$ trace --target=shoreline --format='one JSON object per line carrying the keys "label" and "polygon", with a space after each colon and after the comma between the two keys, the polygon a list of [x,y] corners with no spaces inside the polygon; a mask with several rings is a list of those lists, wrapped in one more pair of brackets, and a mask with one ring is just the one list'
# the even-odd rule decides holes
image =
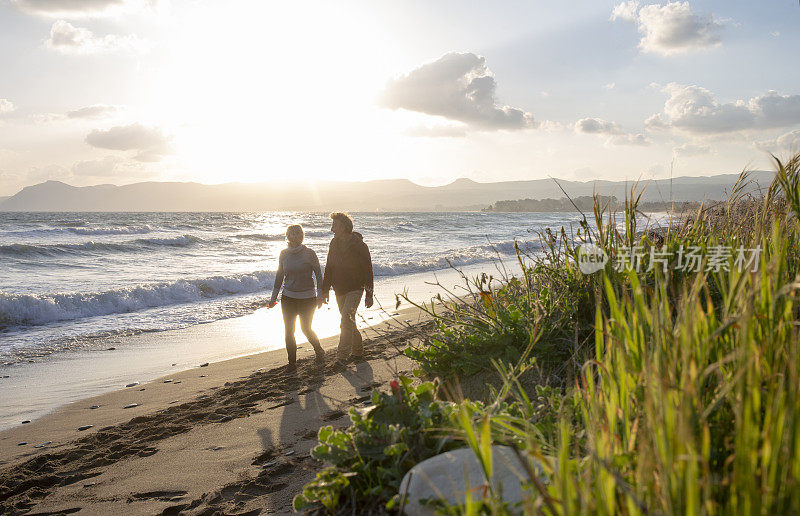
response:
{"label": "shoreline", "polygon": [[[276,350],[284,350],[282,317],[279,309],[261,308],[250,314],[172,330],[112,338],[96,343],[93,349],[59,353],[33,363],[16,364],[3,369],[0,385],[4,391],[4,406],[0,412],[0,431],[18,427],[24,421],[35,421],[52,413],[65,405],[104,393],[112,392],[134,382],[143,383],[182,371],[191,370],[199,365]],[[359,310],[358,323],[362,330],[381,323],[400,311],[394,309],[396,293],[406,291],[413,300],[429,302],[438,289],[427,282],[437,279],[449,286],[461,284],[459,273],[450,269],[426,271],[407,276],[381,278],[376,283],[376,307]],[[339,333],[339,317],[334,301],[315,313],[314,329],[321,340]],[[298,357],[311,356],[312,352],[298,327],[296,337],[299,346]],[[461,269],[469,276],[492,269],[492,263],[483,263]]]}
{"label": "shoreline", "polygon": [[[365,337],[366,361],[339,369],[332,365],[338,335],[320,340],[327,353],[325,368],[314,368],[311,358],[298,357],[298,374],[286,373],[284,348],[216,362],[68,404],[32,422],[0,432],[0,498],[0,507],[12,513],[32,509],[56,512],[80,508],[82,514],[118,511],[128,514],[152,514],[184,503],[213,506],[240,503],[224,497],[214,503],[202,495],[237,482],[256,482],[272,508],[290,510],[291,495],[312,477],[319,465],[307,454],[316,443],[316,429],[327,424],[348,425],[348,408],[363,405],[373,389],[411,368],[411,361],[394,347],[407,344],[424,326],[424,313],[413,307],[398,311],[397,320],[413,320],[413,324],[389,320],[362,330]],[[22,484],[43,485],[41,475],[59,478],[55,486],[39,488],[30,493],[13,491]],[[279,490],[272,480],[277,466],[288,474]]]}

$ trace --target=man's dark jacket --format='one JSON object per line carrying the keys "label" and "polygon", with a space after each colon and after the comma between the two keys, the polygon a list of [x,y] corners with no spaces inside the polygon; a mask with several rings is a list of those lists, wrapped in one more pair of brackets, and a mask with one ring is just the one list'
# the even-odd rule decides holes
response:
{"label": "man's dark jacket", "polygon": [[322,292],[327,293],[331,287],[338,294],[344,294],[348,292],[363,289],[369,293],[373,292],[373,272],[370,252],[360,233],[354,232],[344,236],[335,236],[330,243],[323,279]]}

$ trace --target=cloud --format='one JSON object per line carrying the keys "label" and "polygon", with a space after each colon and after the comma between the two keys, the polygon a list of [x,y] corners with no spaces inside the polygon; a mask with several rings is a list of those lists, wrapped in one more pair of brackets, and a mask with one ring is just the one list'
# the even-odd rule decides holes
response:
{"label": "cloud", "polygon": [[585,118],[578,121],[574,124],[574,128],[577,133],[603,135],[610,135],[605,144],[616,145],[634,145],[645,146],[651,143],[643,134],[639,133],[635,134],[631,133],[626,133],[619,124],[599,118]]}
{"label": "cloud", "polygon": [[88,134],[85,140],[91,146],[104,149],[124,151],[138,151],[133,159],[144,162],[153,162],[160,161],[164,156],[172,153],[172,138],[164,134],[160,128],[144,126],[136,123],[125,126],[115,126],[105,131],[101,130],[95,130]]}
{"label": "cloud", "polygon": [[119,109],[117,106],[98,104],[96,105],[88,106],[67,112],[66,114],[67,118],[76,119],[92,119],[103,118],[114,115]]}
{"label": "cloud", "polygon": [[709,90],[695,85],[685,86],[674,83],[670,83],[661,90],[669,95],[665,105],[663,114],[656,114],[647,119],[645,124],[648,129],[662,129],[670,127],[692,133],[704,133],[708,134],[729,132],[749,129],[785,127],[800,123],[800,95],[782,95],[770,89],[765,95],[751,98],[748,102],[740,100],[728,103],[720,103]]}
{"label": "cloud", "polygon": [[143,52],[149,47],[145,41],[134,35],[121,36],[117,35],[107,35],[100,38],[86,28],[76,27],[63,20],[58,20],[52,25],[49,38],[44,42],[46,47],[63,54],[81,54],[124,53],[135,54]]}
{"label": "cloud", "polygon": [[622,129],[618,124],[598,118],[584,118],[575,123],[575,130],[580,133],[595,134],[622,134]]}
{"label": "cloud", "polygon": [[665,104],[664,111],[672,126],[692,132],[722,132],[738,130],[752,126],[755,122],[755,116],[744,102],[739,101],[732,103],[720,104],[709,90],[698,86],[682,86],[672,82],[662,90],[670,95]]}
{"label": "cloud", "polygon": [[651,116],[645,120],[645,129],[648,131],[655,131],[664,130],[669,128],[669,123],[664,120],[663,114],[658,113]]}
{"label": "cloud", "polygon": [[691,142],[687,142],[682,145],[678,147],[673,148],[673,153],[677,156],[681,155],[684,156],[693,156],[709,154],[713,153],[712,148],[708,145],[700,143]]}
{"label": "cloud", "polygon": [[783,127],[800,123],[800,95],[780,95],[776,90],[769,90],[764,96],[751,98],[748,105],[757,118],[760,125],[764,127]]}
{"label": "cloud", "polygon": [[755,147],[765,151],[774,153],[785,152],[789,152],[793,153],[800,152],[800,130],[793,130],[773,139],[760,141],[755,143]]}
{"label": "cloud", "polygon": [[616,21],[618,20],[632,22],[636,22],[638,17],[639,3],[638,1],[626,1],[616,5],[612,11],[611,21]]}
{"label": "cloud", "polygon": [[20,10],[29,14],[53,17],[75,17],[98,16],[110,15],[123,9],[131,7],[135,2],[127,0],[11,0]]}
{"label": "cloud", "polygon": [[643,134],[625,133],[619,124],[599,118],[585,118],[578,121],[573,125],[576,132],[585,134],[608,135],[611,137],[606,141],[606,144],[617,145],[634,145],[645,146],[651,143]]}
{"label": "cloud", "polygon": [[713,15],[703,16],[695,14],[690,7],[689,2],[670,2],[665,5],[650,5],[640,6],[639,1],[627,1],[615,6],[610,19],[635,23],[642,36],[638,46],[642,52],[666,56],[675,55],[719,46],[721,42],[720,33],[725,26],[725,21],[713,18]]}
{"label": "cloud", "polygon": [[534,126],[533,115],[517,108],[499,105],[495,97],[496,83],[485,63],[485,58],[471,53],[448,53],[435,61],[427,63],[400,77],[390,80],[379,99],[379,105],[391,109],[404,109],[447,118],[464,123],[473,128],[484,130],[518,130]]}
{"label": "cloud", "polygon": [[0,116],[6,115],[6,114],[10,113],[16,109],[14,105],[10,100],[0,98]]}

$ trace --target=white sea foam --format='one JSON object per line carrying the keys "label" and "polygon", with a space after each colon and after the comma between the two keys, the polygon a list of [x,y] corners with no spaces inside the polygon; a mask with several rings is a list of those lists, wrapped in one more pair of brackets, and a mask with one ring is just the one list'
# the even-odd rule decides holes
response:
{"label": "white sea foam", "polygon": [[19,243],[4,245],[0,245],[0,256],[30,257],[41,256],[55,256],[59,255],[100,252],[134,252],[141,251],[154,246],[185,247],[203,241],[198,237],[191,235],[181,235],[183,236],[160,238],[146,238],[122,242],[92,241],[77,243],[38,244],[27,244]]}
{"label": "white sea foam", "polygon": [[90,228],[92,227],[70,227],[48,228],[32,229],[2,232],[0,236],[7,237],[45,237],[61,235],[84,235],[88,236],[113,235],[123,235],[146,234],[153,232],[153,227],[149,225],[142,225],[138,226],[102,227]]}
{"label": "white sea foam", "polygon": [[149,225],[145,225],[141,226],[129,226],[106,228],[96,228],[74,227],[66,228],[69,232],[80,235],[111,235],[134,234],[144,234],[152,232],[153,228]]}
{"label": "white sea foam", "polygon": [[[375,276],[395,276],[413,273],[437,270],[447,268],[451,266],[458,267],[490,261],[494,259],[509,257],[515,254],[514,240],[493,244],[475,246],[460,250],[453,250],[434,255],[420,257],[407,260],[373,261],[373,272]],[[538,244],[531,242],[519,242],[520,248],[524,251],[538,249]]]}
{"label": "white sea foam", "polygon": [[12,326],[17,325],[39,325],[60,321],[73,320],[97,316],[126,313],[157,307],[186,303],[193,303],[212,298],[263,291],[271,287],[274,280],[274,272],[266,271],[259,271],[249,274],[240,274],[135,286],[101,292],[83,293],[59,293],[39,295],[9,294],[0,292],[0,325]]}
{"label": "white sea foam", "polygon": [[204,240],[196,236],[189,234],[175,237],[155,238],[150,238],[138,239],[134,242],[149,245],[182,246],[186,246],[203,241]]}

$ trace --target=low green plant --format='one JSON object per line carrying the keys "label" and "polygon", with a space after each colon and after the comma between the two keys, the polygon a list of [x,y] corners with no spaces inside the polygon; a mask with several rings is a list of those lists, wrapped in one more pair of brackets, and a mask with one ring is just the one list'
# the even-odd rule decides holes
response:
{"label": "low green plant", "polygon": [[445,429],[452,419],[455,404],[436,399],[437,383],[427,381],[416,386],[411,378],[401,377],[391,383],[391,392],[373,391],[371,408],[349,410],[353,426],[343,430],[327,426],[320,429],[318,434],[319,444],[312,451],[312,457],[332,464],[317,475],[294,500],[294,508],[298,510],[320,505],[331,513],[349,508],[357,508],[359,514],[382,511],[397,504],[399,484],[406,472],[419,462],[439,453],[461,446]]}
{"label": "low green plant", "polygon": [[552,374],[563,373],[567,363],[584,348],[592,332],[594,278],[581,274],[575,264],[570,262],[571,240],[562,229],[558,239],[548,230],[540,235],[544,251],[534,254],[523,252],[517,245],[516,250],[520,275],[515,276],[504,273],[499,278],[485,274],[465,280],[466,293],[460,296],[448,291],[448,299],[437,298],[438,303],[418,304],[405,297],[406,301],[432,315],[437,329],[420,345],[409,346],[405,351],[406,355],[415,360],[426,374],[446,378],[471,376],[479,371],[492,371],[492,359],[511,365],[517,364],[527,348],[533,343],[531,358]]}

